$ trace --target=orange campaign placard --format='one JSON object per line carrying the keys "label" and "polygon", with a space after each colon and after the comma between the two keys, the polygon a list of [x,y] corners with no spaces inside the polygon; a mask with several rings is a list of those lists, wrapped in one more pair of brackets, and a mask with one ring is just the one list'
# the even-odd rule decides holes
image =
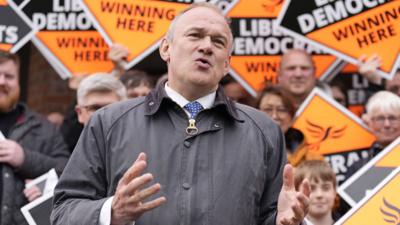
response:
{"label": "orange campaign placard", "polygon": [[399,196],[400,184],[400,167],[398,167],[393,171],[371,192],[361,201],[356,205],[347,213],[334,224],[336,225],[387,225],[398,225],[400,220],[400,200]]}
{"label": "orange campaign placard", "polygon": [[26,15],[39,30],[32,41],[62,78],[66,78],[76,75],[84,75],[99,72],[111,72],[113,68],[113,63],[107,57],[109,47],[80,6],[79,2],[75,0],[67,0],[63,1],[55,0],[33,0],[21,3],[20,7]]}
{"label": "orange campaign placard", "polygon": [[354,206],[359,202],[372,190],[390,174],[395,169],[400,166],[400,137],[399,137],[366,164],[350,177],[338,188],[338,192],[342,197],[347,202],[352,206]]}
{"label": "orange campaign placard", "polygon": [[7,2],[6,0],[2,0],[0,3],[0,50],[1,50],[13,53],[17,52],[23,45],[31,39],[36,32],[36,30],[32,24],[29,20],[20,10],[13,2]]}
{"label": "orange campaign placard", "polygon": [[308,2],[288,0],[284,6],[278,20],[279,25],[286,31],[296,37],[300,38],[305,41],[316,44],[327,51],[353,64],[357,64],[357,59],[364,54],[370,56],[377,53],[382,58],[382,64],[380,68],[380,75],[385,78],[389,79],[393,77],[400,63],[400,1],[396,0],[350,1],[351,0],[337,1],[315,0]]}
{"label": "orange campaign placard", "polygon": [[231,59],[231,67],[230,74],[244,86],[248,92],[255,96],[263,88],[266,83],[276,84],[277,80],[277,74],[279,67],[281,55],[292,48],[297,48],[304,49],[311,54],[316,66],[316,76],[323,80],[330,76],[335,75],[338,71],[336,69],[340,62],[336,57],[329,54],[314,46],[298,40],[281,32],[278,28],[276,19],[283,5],[284,0],[251,0],[253,1],[240,0],[237,4],[232,7],[228,14],[232,21],[232,28],[234,39],[233,53]]}
{"label": "orange campaign placard", "polygon": [[139,62],[145,57],[154,51],[158,46],[160,41],[166,33],[170,23],[180,11],[187,7],[187,4],[167,1],[144,0],[106,0],[100,1],[82,0],[82,4],[87,14],[94,22],[97,28],[106,40],[109,45],[116,43],[121,44],[130,50],[130,54],[127,59],[126,68],[130,68]]}
{"label": "orange campaign placard", "polygon": [[[308,150],[324,155],[327,161],[329,161],[334,171],[336,172],[339,183],[346,179],[344,176],[351,165],[362,158],[364,153],[376,139],[372,133],[361,120],[343,106],[317,88],[315,88],[299,108],[297,112],[293,123],[293,127],[300,130],[304,134]],[[355,137],[357,137],[355,142]]]}

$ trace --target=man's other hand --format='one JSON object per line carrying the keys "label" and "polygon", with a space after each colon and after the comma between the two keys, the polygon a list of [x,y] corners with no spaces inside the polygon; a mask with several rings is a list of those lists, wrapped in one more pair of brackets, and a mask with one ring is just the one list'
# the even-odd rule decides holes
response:
{"label": "man's other hand", "polygon": [[280,193],[278,201],[277,224],[280,225],[299,225],[307,214],[308,212],[309,201],[310,189],[309,181],[306,179],[303,181],[300,187],[300,191],[295,191],[294,176],[293,168],[291,165],[287,164],[284,169],[283,176],[283,186]]}
{"label": "man's other hand", "polygon": [[113,225],[124,225],[138,219],[142,214],[159,206],[167,200],[164,196],[150,201],[144,202],[144,200],[155,194],[161,189],[161,185],[158,183],[154,184],[147,188],[143,188],[145,185],[150,183],[153,179],[152,174],[148,173],[141,175],[146,167],[146,156],[144,153],[140,153],[137,159],[131,167],[125,173],[119,182],[112,202],[111,223]]}

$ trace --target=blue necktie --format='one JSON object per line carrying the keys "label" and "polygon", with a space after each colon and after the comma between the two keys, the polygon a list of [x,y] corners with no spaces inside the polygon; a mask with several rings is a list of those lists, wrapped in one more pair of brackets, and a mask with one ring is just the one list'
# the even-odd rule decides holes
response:
{"label": "blue necktie", "polygon": [[203,109],[202,105],[198,102],[196,101],[192,101],[194,102],[191,102],[185,105],[184,108],[190,113],[190,117],[191,119],[195,118],[196,115],[202,110],[203,110]]}

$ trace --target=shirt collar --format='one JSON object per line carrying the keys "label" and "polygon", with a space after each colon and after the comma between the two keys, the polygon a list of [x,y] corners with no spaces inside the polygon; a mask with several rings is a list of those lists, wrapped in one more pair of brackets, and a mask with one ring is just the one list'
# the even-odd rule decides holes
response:
{"label": "shirt collar", "polygon": [[[159,111],[162,105],[166,105],[171,104],[180,105],[174,101],[171,97],[167,95],[165,86],[166,80],[158,85],[146,96],[145,102],[144,102],[146,106],[145,111],[146,109],[146,115],[152,115]],[[216,92],[214,97],[210,97],[210,102],[202,105],[205,109],[207,107],[214,110],[221,110],[225,112],[232,118],[239,122],[245,121],[241,118],[240,118],[237,111],[236,104],[225,95],[221,86],[220,85]],[[207,104],[212,104],[210,105]]]}
{"label": "shirt collar", "polygon": [[[165,91],[168,97],[172,99],[171,100],[175,102],[182,108],[184,108],[184,106],[190,102],[184,97],[180,94],[168,86],[168,82],[166,83],[165,84]],[[203,107],[204,109],[208,109],[211,108],[214,103],[216,95],[216,91],[214,91],[196,100],[194,100],[200,103]]]}

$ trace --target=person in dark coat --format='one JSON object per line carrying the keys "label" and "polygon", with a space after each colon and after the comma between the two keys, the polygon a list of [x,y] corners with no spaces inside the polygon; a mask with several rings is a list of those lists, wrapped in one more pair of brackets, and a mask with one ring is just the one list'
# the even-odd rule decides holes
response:
{"label": "person in dark coat", "polygon": [[244,224],[285,225],[299,225],[307,212],[309,188],[308,182],[304,181],[302,191],[295,191],[293,168],[287,164],[283,135],[278,125],[258,110],[229,100],[218,83],[229,70],[230,51],[233,45],[233,37],[227,21],[220,10],[211,4],[192,4],[175,17],[165,38],[161,40],[160,55],[168,66],[168,81],[161,84],[147,96],[112,104],[95,112],[85,127],[71,158],[55,190],[54,207],[52,215],[53,225],[84,225],[112,224],[159,225],[163,224],[220,225]]}
{"label": "person in dark coat", "polygon": [[16,225],[27,224],[20,210],[22,206],[29,202],[23,193],[25,185],[25,180],[35,178],[47,172],[54,167],[60,175],[68,160],[69,152],[63,138],[54,125],[53,125],[43,117],[33,112],[25,105],[18,102],[20,92],[19,79],[19,59],[17,55],[0,51],[0,136],[0,168],[1,172],[0,181],[0,192],[1,202],[0,225]]}

